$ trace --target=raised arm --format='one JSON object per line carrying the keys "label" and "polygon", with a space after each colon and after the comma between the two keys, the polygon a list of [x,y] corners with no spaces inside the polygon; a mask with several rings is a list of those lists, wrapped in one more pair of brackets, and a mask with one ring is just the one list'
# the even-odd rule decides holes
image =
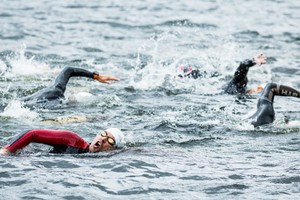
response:
{"label": "raised arm", "polygon": [[6,155],[15,153],[19,150],[22,149],[31,143],[41,143],[53,146],[56,150],[59,149],[63,151],[66,151],[68,147],[72,147],[73,149],[77,149],[77,153],[88,151],[89,144],[76,134],[70,131],[62,130],[46,130],[39,129],[35,130],[32,130],[18,134],[17,134],[9,144],[5,146],[1,149],[0,154]]}
{"label": "raised arm", "polygon": [[40,99],[38,100],[48,100],[48,101],[52,100],[56,100],[64,97],[64,93],[68,82],[71,77],[84,77],[91,78],[103,83],[110,84],[110,81],[118,81],[118,80],[115,76],[102,75],[95,72],[91,72],[87,70],[81,68],[69,67],[65,67],[56,78],[53,85],[35,93],[29,96],[27,96],[20,99],[23,101],[27,101]]}
{"label": "raised arm", "polygon": [[273,106],[274,98],[276,95],[281,96],[291,96],[295,97],[300,98],[300,92],[297,90],[291,87],[285,85],[281,85],[274,83],[268,83],[264,89],[258,101],[257,106],[257,110],[254,115],[253,114],[250,118],[254,120],[251,123],[256,127],[264,124],[268,124],[273,122],[275,118],[275,112]]}
{"label": "raised arm", "polygon": [[111,80],[112,81],[118,81],[118,79],[117,78],[113,76],[101,75],[96,72],[91,72],[87,70],[81,68],[67,67],[66,66],[56,78],[55,81],[54,86],[59,88],[64,92],[65,92],[67,83],[71,77],[85,77],[94,79],[100,82],[109,84]]}
{"label": "raised arm", "polygon": [[248,59],[240,63],[239,67],[236,70],[232,79],[224,89],[225,92],[229,94],[244,93],[242,94],[246,93],[246,87],[248,82],[247,75],[250,67],[251,67],[257,64],[260,65],[265,64],[266,62],[266,57],[263,55],[265,54],[259,53],[261,54],[257,54],[253,59]]}

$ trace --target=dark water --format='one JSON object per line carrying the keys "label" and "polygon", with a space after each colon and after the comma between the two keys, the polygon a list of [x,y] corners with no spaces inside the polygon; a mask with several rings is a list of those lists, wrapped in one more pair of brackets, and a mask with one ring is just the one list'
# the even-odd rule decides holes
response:
{"label": "dark water", "polygon": [[[55,155],[47,153],[49,148],[43,145],[32,145],[23,150],[21,154],[11,157],[0,157],[0,199],[213,199],[300,199],[300,176],[299,153],[300,149],[299,124],[292,128],[284,128],[284,118],[299,121],[300,102],[297,98],[279,97],[275,99],[276,120],[273,125],[256,130],[245,119],[254,112],[258,96],[245,100],[237,100],[235,96],[220,95],[221,88],[237,66],[238,62],[259,52],[265,53],[268,58],[268,64],[250,69],[249,77],[249,87],[255,87],[259,84],[271,81],[299,88],[300,44],[299,26],[300,22],[300,1],[236,1],[127,1],[43,1],[2,1],[0,12],[0,94],[1,98],[0,111],[0,146],[5,145],[13,135],[21,131],[34,128],[68,129],[76,132],[88,141],[92,140],[97,132],[108,127],[119,127],[125,132],[127,141],[126,147],[119,151],[80,155]],[[21,105],[17,99],[41,89],[50,84],[60,70],[67,66],[74,66],[117,76],[122,80],[109,86],[82,78],[72,78],[66,92],[66,97],[80,93],[79,102],[75,104],[64,103],[53,108],[29,108]],[[220,76],[198,80],[174,79],[174,68],[180,64],[191,64],[208,73],[218,72]],[[69,119],[74,115],[86,116],[88,121],[74,122]]]}

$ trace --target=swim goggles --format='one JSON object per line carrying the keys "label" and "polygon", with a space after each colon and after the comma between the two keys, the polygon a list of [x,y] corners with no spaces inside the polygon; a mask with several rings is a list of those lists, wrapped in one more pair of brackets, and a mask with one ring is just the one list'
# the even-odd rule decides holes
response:
{"label": "swim goggles", "polygon": [[105,131],[102,131],[100,134],[101,137],[106,137],[107,138],[107,142],[111,145],[114,146],[116,144],[115,139],[112,138],[107,135],[109,134]]}

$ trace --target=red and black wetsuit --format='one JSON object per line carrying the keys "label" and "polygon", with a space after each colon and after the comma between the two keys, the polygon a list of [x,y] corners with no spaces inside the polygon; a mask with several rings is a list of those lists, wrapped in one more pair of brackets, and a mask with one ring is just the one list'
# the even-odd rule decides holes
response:
{"label": "red and black wetsuit", "polygon": [[258,101],[257,106],[257,110],[254,115],[250,117],[253,121],[251,123],[256,127],[261,125],[268,124],[273,122],[275,118],[275,112],[273,107],[274,97],[275,95],[282,96],[292,96],[300,98],[300,92],[295,89],[288,86],[276,84],[277,83],[268,83],[265,87]]}
{"label": "red and black wetsuit", "polygon": [[87,153],[89,150],[89,143],[82,139],[80,136],[73,132],[65,130],[49,130],[35,129],[37,130],[32,130],[19,134],[15,136],[11,143],[5,146],[11,153],[15,153],[16,151],[21,149],[31,143],[41,143],[53,146],[51,153],[63,153],[72,154]]}
{"label": "red and black wetsuit", "polygon": [[64,93],[66,89],[66,86],[68,82],[71,77],[83,77],[94,78],[95,72],[94,73],[84,69],[71,67],[65,67],[56,78],[53,85],[48,87],[29,96],[20,99],[23,101],[29,101],[33,100],[38,103],[44,103],[48,101],[59,100],[57,99],[64,98]]}

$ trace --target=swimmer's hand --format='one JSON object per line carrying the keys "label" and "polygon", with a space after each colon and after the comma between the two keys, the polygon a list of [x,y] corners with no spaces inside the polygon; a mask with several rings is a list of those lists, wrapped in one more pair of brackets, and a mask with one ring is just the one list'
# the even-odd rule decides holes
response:
{"label": "swimmer's hand", "polygon": [[116,77],[108,75],[95,74],[93,75],[93,79],[94,79],[102,83],[111,84],[111,81],[118,81],[120,80]]}
{"label": "swimmer's hand", "polygon": [[253,59],[253,60],[256,64],[261,65],[266,63],[266,59],[267,59],[263,53],[258,53],[260,54],[255,55]]}
{"label": "swimmer's hand", "polygon": [[9,150],[3,147],[4,148],[0,149],[0,155],[9,155],[10,154]]}

